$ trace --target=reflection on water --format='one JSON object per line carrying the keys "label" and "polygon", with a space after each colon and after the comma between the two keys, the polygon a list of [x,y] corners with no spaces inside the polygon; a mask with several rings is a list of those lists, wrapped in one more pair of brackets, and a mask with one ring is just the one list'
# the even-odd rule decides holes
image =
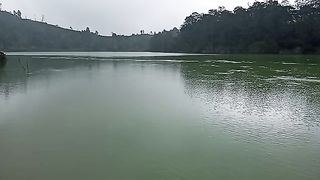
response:
{"label": "reflection on water", "polygon": [[[310,142],[305,139],[310,139],[313,133],[310,127],[319,126],[320,113],[320,78],[319,74],[311,70],[305,71],[308,65],[299,67],[284,67],[272,65],[277,62],[266,62],[264,66],[266,70],[260,70],[261,66],[254,63],[249,66],[246,62],[241,62],[235,63],[231,61],[222,61],[226,63],[238,64],[237,65],[221,64],[221,60],[213,61],[205,65],[199,66],[186,65],[182,67],[182,74],[185,78],[186,88],[187,92],[191,97],[199,100],[205,110],[205,118],[208,124],[221,127],[233,134],[234,138],[238,138],[250,142],[250,140],[263,142],[268,141],[283,144],[297,142],[295,143]],[[296,71],[295,76],[300,78],[293,77],[292,73],[284,73],[285,71]],[[220,63],[219,67],[211,65],[213,63]],[[274,72],[275,68],[282,70]],[[291,75],[286,77],[285,74]]]}
{"label": "reflection on water", "polygon": [[[320,56],[201,55],[159,56],[155,54],[139,54],[133,58],[128,55],[106,55],[84,54],[80,56],[61,54],[41,54],[25,56],[9,56],[9,62],[6,68],[0,71],[0,179],[35,179],[189,179],[318,179],[320,175]],[[19,60],[30,68],[26,73]]]}

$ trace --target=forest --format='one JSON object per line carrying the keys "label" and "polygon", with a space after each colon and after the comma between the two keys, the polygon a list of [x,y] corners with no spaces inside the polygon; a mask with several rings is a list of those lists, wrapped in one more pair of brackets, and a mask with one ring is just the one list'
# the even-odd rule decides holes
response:
{"label": "forest", "polygon": [[151,50],[156,51],[185,52],[200,53],[295,53],[320,53],[320,0],[298,0],[295,5],[290,5],[288,1],[277,2],[279,1],[269,0],[264,2],[255,2],[249,8],[237,7],[232,11],[227,10],[223,7],[209,10],[207,14],[202,14],[195,12],[188,16],[178,32],[176,28],[171,31],[164,31],[155,35],[151,41]]}
{"label": "forest", "polygon": [[146,51],[169,52],[204,53],[268,53],[279,54],[320,53],[320,0],[296,0],[295,4],[291,4],[286,0],[280,2],[273,0],[268,0],[263,2],[256,1],[247,8],[237,7],[232,11],[228,10],[222,6],[217,9],[211,9],[206,13],[193,12],[190,16],[186,17],[184,23],[179,27],[153,34],[144,34],[144,33],[128,36],[122,35],[102,36],[97,32],[91,32],[89,28],[82,31],[76,31],[71,29],[67,29],[41,22],[21,18],[21,11],[10,12],[0,11],[0,49],[7,51]]}

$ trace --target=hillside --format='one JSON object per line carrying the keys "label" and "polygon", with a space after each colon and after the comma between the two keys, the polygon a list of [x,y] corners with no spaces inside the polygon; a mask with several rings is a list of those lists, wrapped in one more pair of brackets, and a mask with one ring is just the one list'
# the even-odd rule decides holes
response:
{"label": "hillside", "polygon": [[171,52],[202,53],[244,53],[267,54],[309,54],[320,53],[320,4],[319,0],[299,0],[293,5],[285,1],[280,3],[275,0],[267,0],[263,2],[257,1],[247,8],[237,7],[231,12],[223,7],[209,10],[208,13],[199,13],[195,12],[186,18],[180,29],[174,28],[169,31],[163,31],[152,35],[146,34],[127,36],[120,35],[102,36],[97,33],[90,32],[89,28],[83,31],[76,31],[71,29],[67,29],[41,22],[21,18],[21,11],[12,13],[0,11],[0,50],[9,51],[148,51]]}
{"label": "hillside", "polygon": [[0,11],[0,49],[6,51],[145,51],[149,49],[149,40],[152,35],[143,35],[121,36],[113,35],[115,36],[101,36],[96,33],[92,33],[88,28],[86,31],[78,31],[67,29],[41,22],[21,18],[21,16],[15,15],[5,11]]}

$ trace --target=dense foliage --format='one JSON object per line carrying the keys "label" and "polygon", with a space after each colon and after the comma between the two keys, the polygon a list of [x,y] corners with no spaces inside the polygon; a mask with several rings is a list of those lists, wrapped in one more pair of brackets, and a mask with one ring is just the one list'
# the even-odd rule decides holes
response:
{"label": "dense foliage", "polygon": [[248,8],[236,7],[233,11],[229,11],[222,7],[211,10],[206,14],[193,13],[185,19],[185,21],[180,30],[180,34],[172,36],[172,33],[165,31],[154,36],[151,43],[151,49],[157,51],[193,52],[210,53],[320,53],[320,0],[300,0],[296,1],[297,6],[292,6],[286,0],[279,4],[278,1],[269,0],[264,2],[255,2]]}

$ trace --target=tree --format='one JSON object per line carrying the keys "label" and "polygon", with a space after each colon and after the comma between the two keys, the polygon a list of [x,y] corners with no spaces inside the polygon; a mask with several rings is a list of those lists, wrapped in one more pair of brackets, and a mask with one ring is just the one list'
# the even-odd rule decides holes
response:
{"label": "tree", "polygon": [[297,6],[297,7],[301,8],[302,7],[307,6],[315,8],[320,8],[320,1],[318,0],[295,0],[295,2]]}
{"label": "tree", "polygon": [[22,15],[22,14],[20,10],[17,11],[17,15],[20,19]]}
{"label": "tree", "polygon": [[281,3],[281,5],[286,6],[290,6],[290,4],[289,0],[282,0]]}
{"label": "tree", "polygon": [[90,33],[91,32],[89,27],[87,27],[85,31],[86,33]]}
{"label": "tree", "polygon": [[186,27],[195,23],[201,20],[202,19],[202,15],[196,12],[193,12],[190,16],[186,17],[184,24],[183,23],[182,27]]}
{"label": "tree", "polygon": [[18,17],[21,18],[22,14],[20,10],[16,11],[14,9],[13,14],[13,15]]}
{"label": "tree", "polygon": [[218,9],[219,12],[227,11],[225,10],[227,9],[223,6],[219,6]]}
{"label": "tree", "polygon": [[233,13],[237,15],[241,15],[246,13],[246,9],[240,6],[238,6],[234,8]]}

